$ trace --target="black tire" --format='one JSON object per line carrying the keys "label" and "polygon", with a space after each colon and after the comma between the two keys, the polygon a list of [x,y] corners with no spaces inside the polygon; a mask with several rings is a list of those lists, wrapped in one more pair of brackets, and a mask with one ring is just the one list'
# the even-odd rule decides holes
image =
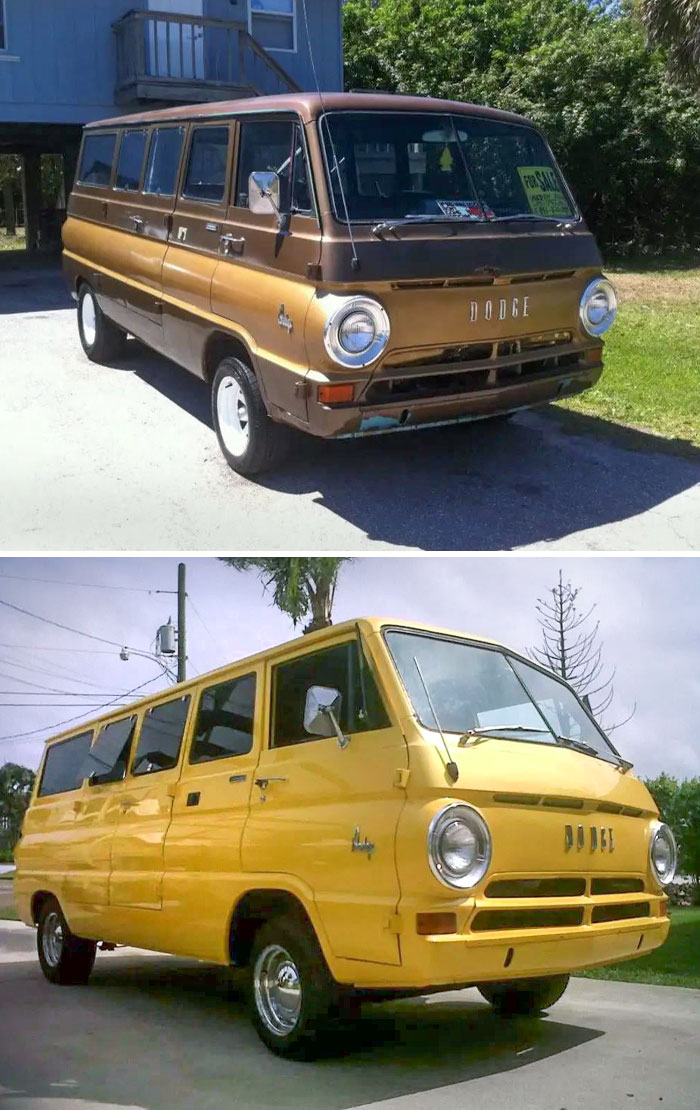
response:
{"label": "black tire", "polygon": [[[90,360],[96,363],[109,363],[117,359],[124,351],[126,336],[125,332],[105,316],[100,307],[93,289],[85,282],[80,285],[78,296],[78,326],[81,344],[85,353]],[[94,314],[94,334],[92,334],[87,318],[90,313]]]}
{"label": "black tire", "polygon": [[97,942],[78,937],[70,931],[58,901],[52,897],[44,902],[39,917],[37,931],[37,949],[40,964],[44,975],[52,983],[62,985],[82,985],[87,983],[95,961]]}
{"label": "black tire", "polygon": [[[260,928],[254,939],[249,966],[248,997],[251,1020],[263,1043],[275,1054],[293,1059],[312,1059],[327,1049],[328,1037],[342,1012],[340,991],[332,978],[315,937],[309,927],[291,916],[281,916],[268,922]],[[286,1000],[289,1004],[283,1014],[277,1015],[270,1008],[270,992],[266,985],[274,990],[285,983],[285,976],[287,985],[291,987]],[[276,1015],[283,1019],[276,1030],[273,1026]],[[297,1013],[292,1013],[292,1002],[298,1005]]]}
{"label": "black tire", "polygon": [[535,1014],[547,1009],[559,1000],[567,987],[570,976],[568,974],[543,978],[524,979],[501,983],[485,983],[477,986],[480,992],[501,1016],[509,1016]]}
{"label": "black tire", "polygon": [[[291,429],[274,421],[268,416],[256,376],[252,369],[239,359],[227,356],[220,364],[212,381],[212,416],[220,448],[229,466],[236,472],[246,476],[251,476],[276,467],[289,451],[292,437]],[[227,390],[233,390],[238,400],[227,403],[226,396]],[[231,419],[234,410],[238,415],[239,431]]]}

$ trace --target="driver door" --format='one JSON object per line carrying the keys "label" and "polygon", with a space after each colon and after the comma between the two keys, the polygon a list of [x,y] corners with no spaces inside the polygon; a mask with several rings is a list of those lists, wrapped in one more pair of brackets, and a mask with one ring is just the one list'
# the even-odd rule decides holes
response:
{"label": "driver door", "polygon": [[[239,125],[238,157],[229,204],[222,230],[221,258],[213,276],[211,296],[213,312],[234,322],[254,338],[264,382],[263,389],[273,403],[304,420],[308,419],[305,391],[297,388],[300,374],[305,375],[308,369],[304,337],[304,324],[308,306],[315,293],[316,271],[320,260],[321,236],[303,127],[294,115],[269,115],[262,118],[244,118]],[[273,171],[279,176],[282,224],[275,213],[254,213],[249,206],[249,174],[260,171]]]}

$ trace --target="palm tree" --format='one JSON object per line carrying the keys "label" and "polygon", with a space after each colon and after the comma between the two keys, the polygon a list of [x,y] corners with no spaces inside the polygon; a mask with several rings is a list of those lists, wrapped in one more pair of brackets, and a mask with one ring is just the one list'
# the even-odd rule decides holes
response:
{"label": "palm tree", "polygon": [[641,14],[651,43],[665,47],[668,52],[668,57],[675,74],[684,80],[696,84],[700,83],[700,0],[639,0]]}
{"label": "palm tree", "polygon": [[346,558],[325,557],[319,558],[296,557],[260,558],[236,557],[225,557],[220,560],[240,571],[256,569],[265,589],[273,592],[273,602],[280,610],[291,617],[294,627],[308,614],[312,618],[302,631],[306,633],[332,625],[331,613],[339,574],[342,564],[352,561]]}

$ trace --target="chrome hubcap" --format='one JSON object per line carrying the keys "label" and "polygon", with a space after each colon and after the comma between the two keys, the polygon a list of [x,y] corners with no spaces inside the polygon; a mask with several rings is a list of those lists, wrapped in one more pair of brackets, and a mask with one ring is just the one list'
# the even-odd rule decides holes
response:
{"label": "chrome hubcap", "polygon": [[289,953],[279,945],[269,945],[260,954],[256,962],[254,972],[254,991],[256,1007],[263,1021],[270,1031],[279,1036],[289,1035],[297,1024],[301,1008],[302,994],[301,982],[299,972]]}
{"label": "chrome hubcap", "polygon": [[249,428],[249,412],[243,391],[238,381],[233,376],[226,376],[221,381],[218,388],[216,401],[218,422],[221,435],[227,450],[233,455],[239,457],[243,455],[247,449],[250,435]]}
{"label": "chrome hubcap", "polygon": [[63,926],[59,916],[56,912],[52,912],[47,915],[44,924],[42,934],[42,948],[47,963],[52,967],[57,967],[60,961],[64,941]]}
{"label": "chrome hubcap", "polygon": [[96,310],[95,301],[92,293],[88,292],[83,296],[80,307],[82,328],[85,341],[88,346],[94,345],[96,337]]}

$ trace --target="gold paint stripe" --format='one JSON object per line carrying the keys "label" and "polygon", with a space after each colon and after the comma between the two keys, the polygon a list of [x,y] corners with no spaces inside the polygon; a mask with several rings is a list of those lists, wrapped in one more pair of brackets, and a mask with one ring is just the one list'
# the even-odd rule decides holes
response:
{"label": "gold paint stripe", "polygon": [[165,303],[182,310],[185,313],[205,320],[224,330],[233,332],[245,341],[250,351],[256,356],[303,377],[307,375],[310,368],[287,360],[257,345],[249,332],[229,319],[199,308],[129,277],[125,276],[93,262],[64,248],[63,255],[87,267],[152,296],[156,295]]}

